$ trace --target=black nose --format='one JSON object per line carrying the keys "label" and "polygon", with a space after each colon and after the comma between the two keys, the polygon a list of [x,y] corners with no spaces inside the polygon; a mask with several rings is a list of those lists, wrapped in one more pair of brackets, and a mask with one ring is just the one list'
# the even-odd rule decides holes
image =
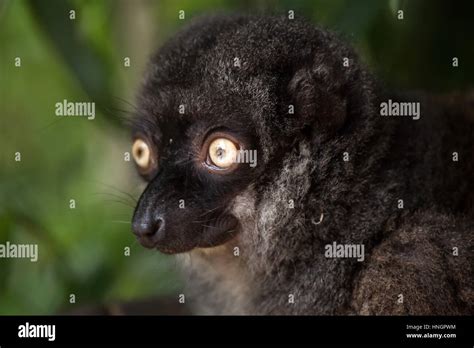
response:
{"label": "black nose", "polygon": [[158,242],[160,234],[164,227],[164,219],[160,217],[148,216],[140,216],[142,217],[135,216],[132,225],[133,233],[137,236],[139,240],[142,245],[148,248],[154,248]]}

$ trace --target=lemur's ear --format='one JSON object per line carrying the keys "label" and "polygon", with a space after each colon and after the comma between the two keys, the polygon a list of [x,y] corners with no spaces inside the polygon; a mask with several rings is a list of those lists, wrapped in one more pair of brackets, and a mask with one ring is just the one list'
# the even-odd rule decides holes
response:
{"label": "lemur's ear", "polygon": [[296,116],[301,126],[314,125],[323,131],[337,131],[344,123],[347,116],[347,100],[344,94],[344,83],[345,77],[343,73],[339,72],[332,68],[321,64],[313,67],[303,67],[295,72],[288,85],[288,92],[290,99],[294,106]]}

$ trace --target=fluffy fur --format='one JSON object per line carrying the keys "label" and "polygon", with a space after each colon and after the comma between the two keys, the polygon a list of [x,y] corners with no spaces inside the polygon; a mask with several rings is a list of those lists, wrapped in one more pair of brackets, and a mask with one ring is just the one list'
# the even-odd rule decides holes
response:
{"label": "fluffy fur", "polygon": [[[223,245],[209,249],[197,248],[181,256],[192,281],[187,299],[204,313],[235,314],[473,314],[474,295],[472,258],[473,254],[473,127],[460,110],[455,112],[431,98],[420,95],[397,95],[384,91],[360,63],[352,49],[332,34],[303,21],[272,17],[218,16],[195,21],[169,41],[152,59],[139,100],[140,114],[135,128],[163,144],[168,134],[178,137],[193,137],[192,124],[204,119],[213,124],[222,124],[248,134],[256,141],[259,157],[258,167],[225,192],[227,210],[240,221],[240,235]],[[379,104],[386,99],[421,102],[421,119],[380,117]],[[325,258],[324,246],[333,243],[365,244],[365,261],[361,262],[348,258]],[[186,116],[176,115],[178,104],[186,104]],[[453,151],[459,152],[459,162],[452,162]],[[287,113],[290,104],[295,106],[295,114]],[[342,66],[344,57],[349,58],[349,67]],[[459,248],[459,256],[453,256],[453,247]],[[403,210],[398,207],[398,199],[403,199]],[[342,160],[346,151],[350,160]],[[241,67],[234,65],[237,57]],[[240,256],[234,255],[237,246]]]}

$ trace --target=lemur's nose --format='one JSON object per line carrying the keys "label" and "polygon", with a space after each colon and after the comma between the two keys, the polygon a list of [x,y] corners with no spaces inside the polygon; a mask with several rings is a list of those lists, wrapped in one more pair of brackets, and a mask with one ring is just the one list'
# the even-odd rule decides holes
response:
{"label": "lemur's nose", "polygon": [[137,236],[140,243],[145,247],[150,248],[154,248],[159,239],[159,236],[164,228],[164,222],[163,218],[159,217],[152,216],[145,214],[146,215],[139,216],[135,215],[132,223],[132,227],[133,233]]}

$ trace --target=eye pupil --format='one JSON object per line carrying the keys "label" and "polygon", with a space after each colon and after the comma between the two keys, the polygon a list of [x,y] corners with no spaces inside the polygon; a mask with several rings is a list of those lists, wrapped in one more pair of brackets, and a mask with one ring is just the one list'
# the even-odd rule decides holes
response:
{"label": "eye pupil", "polygon": [[225,150],[221,148],[218,148],[217,152],[216,150],[216,155],[219,157],[223,157],[225,154]]}

